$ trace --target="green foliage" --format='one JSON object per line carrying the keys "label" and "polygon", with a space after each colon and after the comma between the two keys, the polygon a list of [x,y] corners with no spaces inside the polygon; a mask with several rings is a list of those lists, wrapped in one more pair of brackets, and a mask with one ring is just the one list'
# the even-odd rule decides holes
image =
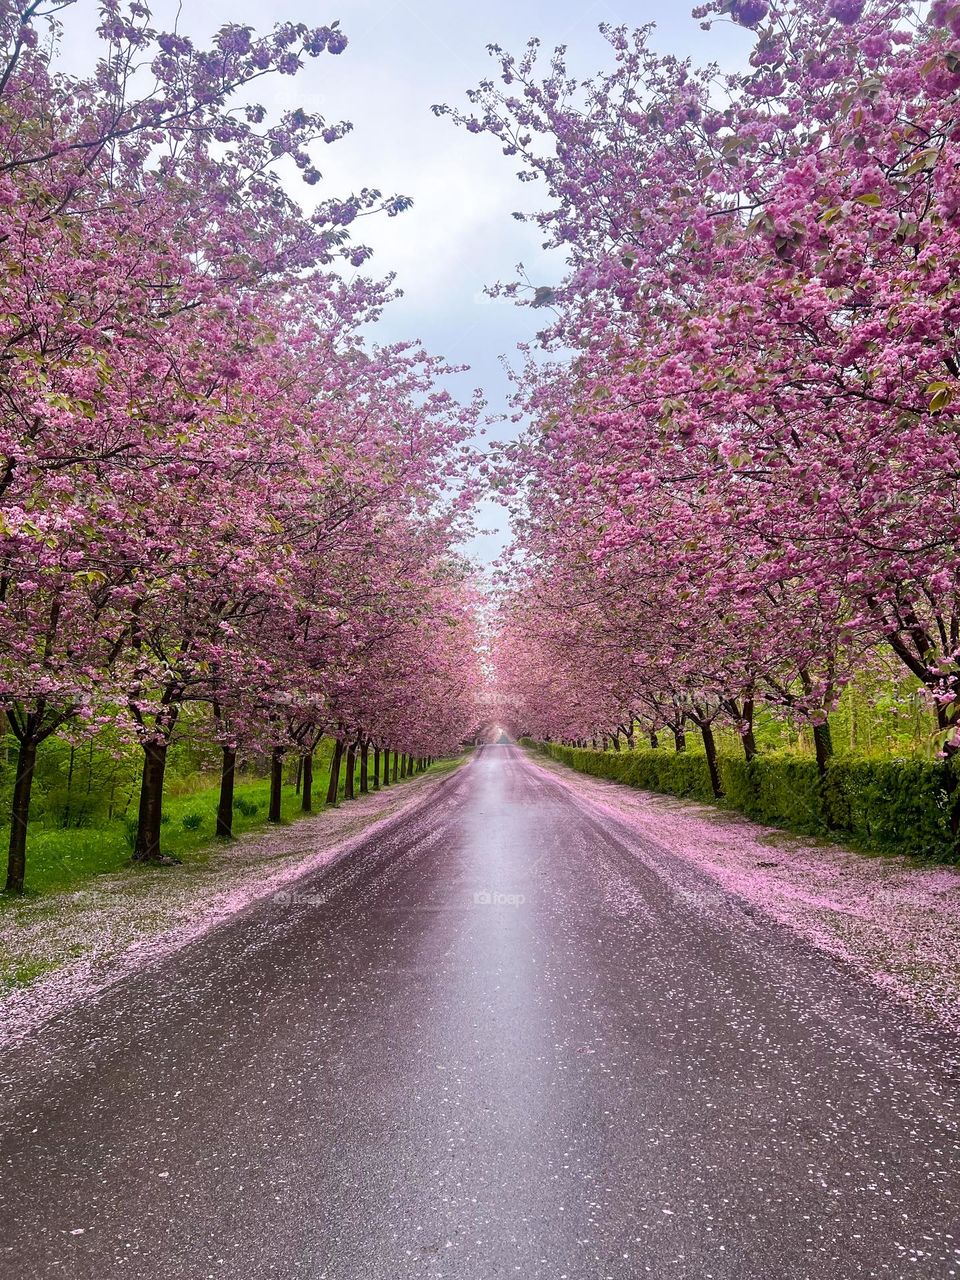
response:
{"label": "green foliage", "polygon": [[620,753],[624,758],[618,770],[622,780],[633,786],[650,790],[657,790],[682,797],[711,800],[713,793],[706,757],[695,753],[660,752],[648,751]]}
{"label": "green foliage", "polygon": [[[953,764],[922,759],[870,760],[836,757],[829,762],[822,782],[814,759],[787,753],[763,753],[750,762],[725,753],[718,758],[725,805],[755,820],[801,833],[845,840],[866,849],[951,862],[960,861],[960,843],[951,828],[951,798],[960,786]],[[587,774],[670,795],[713,801],[705,756],[695,751],[679,753],[663,750],[603,752],[524,740],[523,744]]]}
{"label": "green foliage", "polygon": [[741,757],[721,756],[718,764],[726,803],[754,820],[774,825],[781,825],[805,834],[820,834],[827,829],[821,788],[816,761],[808,757],[783,753],[762,754],[749,764]]}
{"label": "green foliage", "polygon": [[858,840],[870,847],[893,850],[950,861],[960,860],[957,836],[950,829],[951,796],[959,784],[954,767],[940,762],[915,760],[835,761],[828,770],[825,791],[831,821],[836,827],[851,831]]}
{"label": "green foliage", "polygon": [[[44,824],[76,829],[99,826],[123,814],[135,803],[141,754],[137,748],[122,744],[105,730],[98,742],[76,745],[56,735],[48,739],[38,753],[31,804],[31,818]],[[5,816],[9,809],[15,775],[18,745],[12,733],[0,736],[0,814]]]}
{"label": "green foliage", "polygon": [[184,815],[181,820],[181,824],[184,830],[189,831],[198,831],[203,825],[204,819],[202,814],[195,812],[191,812]]}
{"label": "green foliage", "polygon": [[234,812],[238,813],[247,818],[253,818],[259,811],[261,806],[241,795],[236,795],[233,804]]}
{"label": "green foliage", "polygon": [[647,750],[604,753],[587,749],[570,748],[549,744],[547,751],[556,759],[561,760],[582,772],[612,779],[638,788],[658,791],[689,798],[712,799],[713,794],[705,755]]}
{"label": "green foliage", "polygon": [[937,732],[936,720],[929,702],[915,678],[895,677],[888,671],[869,669],[859,673],[841,695],[836,709],[830,716],[830,727],[837,755],[861,759],[885,758],[896,759],[917,756],[930,757],[936,749],[934,745]]}
{"label": "green foliage", "polygon": [[[939,749],[936,720],[928,700],[915,677],[902,678],[884,670],[867,670],[859,673],[843,691],[834,710],[828,717],[835,752],[838,757],[857,759],[898,759],[912,757],[931,759]],[[762,753],[814,755],[812,731],[808,725],[800,725],[783,713],[760,702],[756,707],[754,725],[755,738]],[[740,735],[732,725],[719,721],[713,726],[718,750],[734,759],[742,758]],[[688,729],[688,740],[692,750],[698,750],[698,733],[691,725]],[[670,742],[669,732],[661,730],[661,747],[667,747]]]}
{"label": "green foliage", "polygon": [[562,746],[558,744],[537,744],[524,739],[524,745],[536,747],[552,757],[582,772],[610,779],[639,788],[689,798],[712,800],[713,795],[706,756],[693,752],[676,753],[663,750],[649,750],[606,752]]}

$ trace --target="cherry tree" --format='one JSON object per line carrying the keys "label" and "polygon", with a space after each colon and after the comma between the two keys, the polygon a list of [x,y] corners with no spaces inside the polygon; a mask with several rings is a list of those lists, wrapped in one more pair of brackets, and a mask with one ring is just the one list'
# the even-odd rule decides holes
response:
{"label": "cherry tree", "polygon": [[[521,177],[543,179],[551,202],[537,220],[552,243],[567,250],[571,273],[560,285],[535,292],[531,303],[553,308],[545,343],[577,354],[564,366],[528,372],[520,400],[537,421],[533,448],[514,457],[534,499],[520,545],[553,566],[564,563],[565,545],[582,534],[596,594],[611,589],[608,562],[633,557],[660,570],[656,592],[683,593],[684,614],[723,614],[716,640],[733,661],[700,663],[697,626],[683,638],[684,663],[742,721],[745,695],[753,689],[813,724],[821,763],[830,749],[824,720],[852,667],[875,645],[887,645],[931,694],[947,755],[960,748],[957,590],[957,440],[951,408],[956,392],[954,124],[960,71],[957,6],[850,0],[775,0],[771,3],[718,2],[696,11],[703,21],[731,20],[755,34],[748,70],[731,76],[651,52],[647,31],[608,30],[614,69],[590,83],[576,84],[559,52],[541,74],[536,43],[518,60],[496,48],[502,88],[488,81],[472,94],[473,111],[458,116],[470,131],[491,134],[522,163]],[[637,646],[648,654],[657,629],[652,619]],[[741,689],[728,689],[725,672],[734,667]]]}
{"label": "cherry tree", "polygon": [[[158,860],[165,754],[185,712],[209,707],[224,757],[220,831],[228,833],[238,744],[270,740],[275,755],[336,725],[336,671],[366,655],[359,678],[375,685],[378,606],[407,561],[403,541],[421,551],[423,573],[437,572],[462,529],[478,404],[458,405],[438,386],[447,368],[415,347],[370,348],[359,335],[388,299],[390,287],[344,278],[336,264],[363,265],[369,251],[349,239],[353,223],[367,213],[399,214],[410,202],[369,189],[304,210],[280,180],[292,166],[312,188],[320,177],[312,157],[316,145],[335,142],[349,127],[294,108],[273,119],[251,97],[261,77],[297,75],[306,61],[346,48],[340,28],[283,23],[264,36],[230,23],[204,51],[180,34],[154,31],[145,5],[101,5],[102,61],[88,80],[56,69],[57,21],[39,5],[0,5],[0,296],[0,696],[20,745],[7,889],[22,891],[30,786],[37,746],[64,725],[114,724],[144,749],[137,859]],[[424,616],[394,592],[390,625],[403,627]],[[437,707],[424,738],[448,746],[451,726]]]}

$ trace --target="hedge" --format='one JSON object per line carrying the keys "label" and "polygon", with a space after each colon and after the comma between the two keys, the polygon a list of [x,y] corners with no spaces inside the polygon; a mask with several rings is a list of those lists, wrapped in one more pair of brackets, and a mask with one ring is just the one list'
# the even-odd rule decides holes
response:
{"label": "hedge", "polygon": [[[960,841],[951,828],[951,796],[960,785],[952,764],[920,760],[830,760],[822,784],[815,760],[791,755],[768,753],[748,762],[741,758],[721,755],[718,762],[724,797],[720,803],[757,821],[809,835],[827,836],[880,852],[895,852],[948,862],[960,862]],[[604,752],[524,739],[522,743],[582,772],[647,790],[715,803],[705,756],[696,752],[678,753],[662,749]]]}

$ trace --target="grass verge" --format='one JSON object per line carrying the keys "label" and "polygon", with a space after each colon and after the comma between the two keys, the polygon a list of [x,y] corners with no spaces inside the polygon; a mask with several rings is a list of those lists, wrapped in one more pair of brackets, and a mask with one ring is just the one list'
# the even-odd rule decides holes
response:
{"label": "grass verge", "polygon": [[[136,823],[129,816],[91,827],[69,828],[36,822],[31,824],[28,840],[26,888],[28,896],[44,896],[68,891],[95,877],[126,871],[131,877],[155,870],[130,863]],[[208,785],[189,794],[165,798],[161,848],[189,865],[202,865],[214,850],[225,846],[214,837],[220,781],[212,779]],[[233,827],[235,837],[265,829],[270,787],[268,779],[237,780]],[[282,793],[282,824],[292,823],[303,817],[302,802],[293,785],[284,785]],[[322,812],[329,778],[328,769],[318,769],[314,776],[313,813]],[[415,778],[448,771],[462,764],[466,756],[451,760],[440,760]],[[0,841],[5,849],[8,831],[0,828]],[[0,910],[11,901],[0,894]],[[343,803],[343,783],[341,779],[339,803]],[[391,787],[411,780],[400,779]]]}
{"label": "grass verge", "polygon": [[[439,761],[425,771],[381,789],[381,802],[375,790],[356,805],[342,801],[335,807],[316,806],[313,815],[303,815],[294,787],[283,787],[283,824],[291,830],[287,839],[265,821],[269,788],[268,781],[245,782],[237,788],[248,812],[237,814],[237,833],[249,838],[232,842],[217,841],[213,834],[218,791],[216,784],[168,801],[169,820],[164,826],[165,847],[183,859],[183,865],[174,867],[134,866],[130,861],[130,847],[121,824],[110,824],[106,830],[42,831],[31,845],[35,873],[32,892],[18,898],[0,898],[0,994],[14,992],[81,958],[100,968],[133,944],[204,915],[212,899],[226,890],[249,890],[278,871],[322,850],[332,849],[397,808],[406,783],[448,774],[466,761],[467,757]],[[299,818],[314,818],[306,836],[296,834]]]}

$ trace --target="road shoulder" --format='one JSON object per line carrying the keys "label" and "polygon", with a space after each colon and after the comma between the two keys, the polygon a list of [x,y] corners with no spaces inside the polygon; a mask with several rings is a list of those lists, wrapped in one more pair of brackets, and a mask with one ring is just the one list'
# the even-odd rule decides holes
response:
{"label": "road shoulder", "polygon": [[654,860],[658,851],[693,865],[717,881],[725,891],[794,931],[815,947],[836,957],[907,1005],[921,1020],[960,1034],[960,868],[929,865],[901,856],[868,856],[837,845],[803,838],[691,801],[678,800],[577,773],[563,764],[527,753],[529,763],[602,815],[631,830],[638,856]]}
{"label": "road shoulder", "polygon": [[130,973],[161,960],[288,885],[327,866],[393,822],[431,800],[433,793],[460,770],[416,777],[285,826],[251,834],[216,849],[202,864],[95,877],[74,891],[6,903],[0,918],[0,953],[6,965],[20,965],[25,980],[0,996],[0,1051],[14,1045],[59,1014],[101,994]]}

